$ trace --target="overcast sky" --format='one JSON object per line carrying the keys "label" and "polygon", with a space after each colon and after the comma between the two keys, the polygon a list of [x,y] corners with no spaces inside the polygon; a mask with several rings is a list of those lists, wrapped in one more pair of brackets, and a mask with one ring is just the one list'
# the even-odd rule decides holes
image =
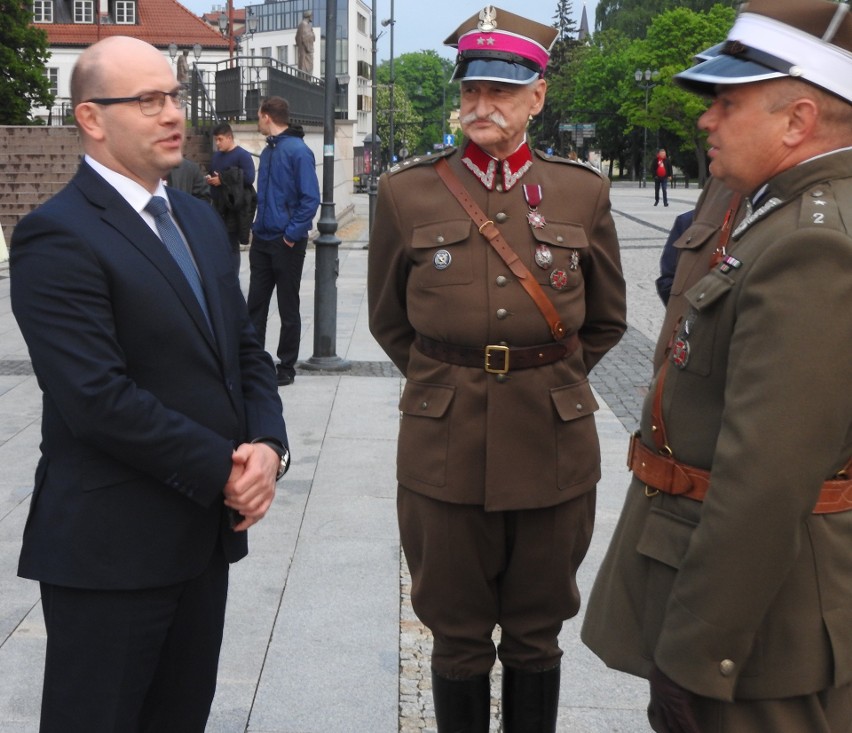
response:
{"label": "overcast sky", "polygon": [[[449,59],[454,56],[453,51],[443,45],[443,40],[466,19],[490,3],[485,0],[394,0],[394,56],[426,49],[432,49]],[[528,17],[548,25],[552,24],[558,0],[491,0],[491,4],[510,12]],[[572,0],[575,23],[578,27],[585,3],[590,30],[594,30],[594,15],[598,0]],[[177,0],[193,13],[200,15],[219,5],[225,6],[226,0]],[[377,45],[379,62],[390,58],[390,34],[386,32],[379,40]],[[377,8],[377,23],[390,17],[391,0],[374,0]],[[252,3],[241,0],[234,0],[234,8],[241,8]],[[314,18],[315,25],[321,25],[325,19]],[[378,25],[379,31],[384,30]]]}

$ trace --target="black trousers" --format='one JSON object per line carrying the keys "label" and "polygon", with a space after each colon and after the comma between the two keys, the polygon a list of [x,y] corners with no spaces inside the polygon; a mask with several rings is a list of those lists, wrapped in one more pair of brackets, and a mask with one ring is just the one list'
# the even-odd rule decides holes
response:
{"label": "black trousers", "polygon": [[[504,665],[520,671],[539,672],[559,666],[562,653],[557,640],[563,621],[577,614],[581,599],[576,583],[576,572],[590,544],[594,520],[595,490],[548,508],[487,513],[482,506],[457,504],[432,499],[399,486],[397,500],[401,540],[412,578],[412,605],[419,619],[432,631],[434,640],[431,666],[438,674],[451,679],[462,679],[488,674],[497,654]],[[502,630],[497,650],[491,634],[498,623]]]}
{"label": "black trousers", "polygon": [[266,327],[272,293],[276,289],[279,315],[281,323],[277,352],[280,363],[279,371],[295,377],[295,364],[298,358],[301,333],[300,296],[299,291],[308,240],[302,240],[289,247],[281,240],[265,240],[254,237],[249,253],[250,281],[247,303],[250,319],[258,335],[261,344],[265,346]]}
{"label": "black trousers", "polygon": [[42,602],[47,633],[47,644],[40,733],[204,733],[215,690],[227,595],[228,564],[220,548],[216,550],[207,569],[200,577],[168,587],[137,590],[100,590],[78,589],[41,583]]}
{"label": "black trousers", "polygon": [[655,196],[655,201],[659,203],[660,195],[660,191],[662,188],[662,193],[664,204],[667,204],[667,193],[668,181],[667,177],[662,177],[654,176]]}

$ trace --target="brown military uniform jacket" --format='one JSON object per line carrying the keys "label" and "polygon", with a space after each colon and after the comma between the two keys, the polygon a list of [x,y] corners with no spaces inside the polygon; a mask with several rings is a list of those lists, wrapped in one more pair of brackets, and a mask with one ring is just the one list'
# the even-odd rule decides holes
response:
{"label": "brown military uniform jacket", "polygon": [[[400,403],[401,419],[398,448],[398,480],[405,487],[443,501],[484,505],[487,510],[538,508],[564,502],[594,488],[600,476],[599,447],[593,414],[597,408],[587,373],[619,339],[625,329],[625,293],[616,234],[610,211],[608,182],[591,168],[536,153],[526,171],[504,191],[501,183],[489,191],[461,161],[461,152],[451,152],[447,160],[475,201],[494,222],[555,305],[569,333],[578,331],[581,345],[571,356],[554,363],[498,376],[480,368],[456,366],[427,357],[413,345],[416,332],[443,343],[482,348],[489,344],[524,346],[553,343],[548,325],[533,301],[439,178],[433,166],[436,155],[382,176],[369,249],[368,288],[371,332],[407,379]],[[538,230],[530,225],[523,184],[540,184],[543,196],[538,209],[547,224]],[[544,270],[533,259],[540,244],[553,254],[553,265]],[[550,275],[557,270],[565,278],[562,290],[550,286]]]}
{"label": "brown military uniform jacket", "polygon": [[[662,398],[664,424],[675,459],[712,472],[705,502],[661,494],[650,497],[634,477],[617,529],[592,591],[582,633],[583,641],[611,667],[645,677],[654,663],[679,684],[701,695],[722,700],[786,698],[852,682],[852,512],[813,515],[822,481],[835,475],[852,453],[852,151],[846,150],[803,163],[776,176],[732,237],[731,259],[706,275],[685,295],[691,306],[680,334],[682,368],[668,364]],[[650,447],[649,403],[657,385],[652,383],[642,422],[643,441]]]}
{"label": "brown military uniform jacket", "polygon": [[713,260],[724,224],[732,231],[742,219],[745,213],[745,197],[739,197],[739,205],[731,212],[734,193],[717,179],[710,177],[697,202],[693,222],[673,244],[678,252],[677,264],[664,319],[655,350],[653,367],[655,374],[663,362],[679,322],[688,306],[685,294],[696,282],[707,274]]}

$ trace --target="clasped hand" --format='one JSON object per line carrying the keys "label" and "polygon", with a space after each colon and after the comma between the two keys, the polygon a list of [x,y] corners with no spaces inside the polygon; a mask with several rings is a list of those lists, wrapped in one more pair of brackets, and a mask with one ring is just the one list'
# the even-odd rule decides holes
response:
{"label": "clasped hand", "polygon": [[658,733],[701,733],[692,708],[693,694],[689,691],[681,687],[655,666],[649,675],[650,691],[649,717],[653,729]]}
{"label": "clasped hand", "polygon": [[279,463],[279,457],[273,449],[262,443],[247,443],[239,446],[232,454],[232,470],[224,489],[225,505],[241,514],[244,519],[234,527],[234,531],[244,531],[264,517],[272,503],[275,492],[275,479]]}

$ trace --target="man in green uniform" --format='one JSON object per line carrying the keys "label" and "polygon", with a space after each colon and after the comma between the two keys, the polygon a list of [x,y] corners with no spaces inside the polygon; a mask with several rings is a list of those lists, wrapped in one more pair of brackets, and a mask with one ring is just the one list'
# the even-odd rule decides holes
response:
{"label": "man in green uniform", "polygon": [[846,5],[820,0],[752,0],[738,17],[721,55],[677,75],[680,84],[714,98],[698,125],[708,132],[712,175],[748,198],[748,214],[734,230],[723,260],[684,294],[690,306],[674,339],[672,351],[652,383],[628,462],[634,474],[620,522],[591,594],[582,639],[610,666],[650,680],[649,722],[654,731],[670,733],[847,733],[852,729],[852,486],[849,476],[852,447],[852,309],[852,22]]}
{"label": "man in green uniform", "polygon": [[542,110],[546,91],[544,72],[556,30],[490,6],[463,23],[446,41],[459,51],[453,79],[461,82],[461,123],[467,142],[461,149],[399,164],[381,179],[369,254],[370,325],[374,336],[408,380],[402,397],[398,457],[398,509],[402,543],[413,578],[413,608],[433,634],[433,692],[439,732],[486,733],[489,727],[489,673],[496,659],[492,630],[502,627],[497,651],[503,665],[504,731],[554,732],[557,713],[561,651],[556,640],[564,620],[575,615],[581,602],[574,577],[591,539],[600,457],[594,415],[597,405],[587,378],[590,370],[619,339],[625,328],[624,284],[606,180],[590,167],[531,151],[525,135],[529,118]]}

